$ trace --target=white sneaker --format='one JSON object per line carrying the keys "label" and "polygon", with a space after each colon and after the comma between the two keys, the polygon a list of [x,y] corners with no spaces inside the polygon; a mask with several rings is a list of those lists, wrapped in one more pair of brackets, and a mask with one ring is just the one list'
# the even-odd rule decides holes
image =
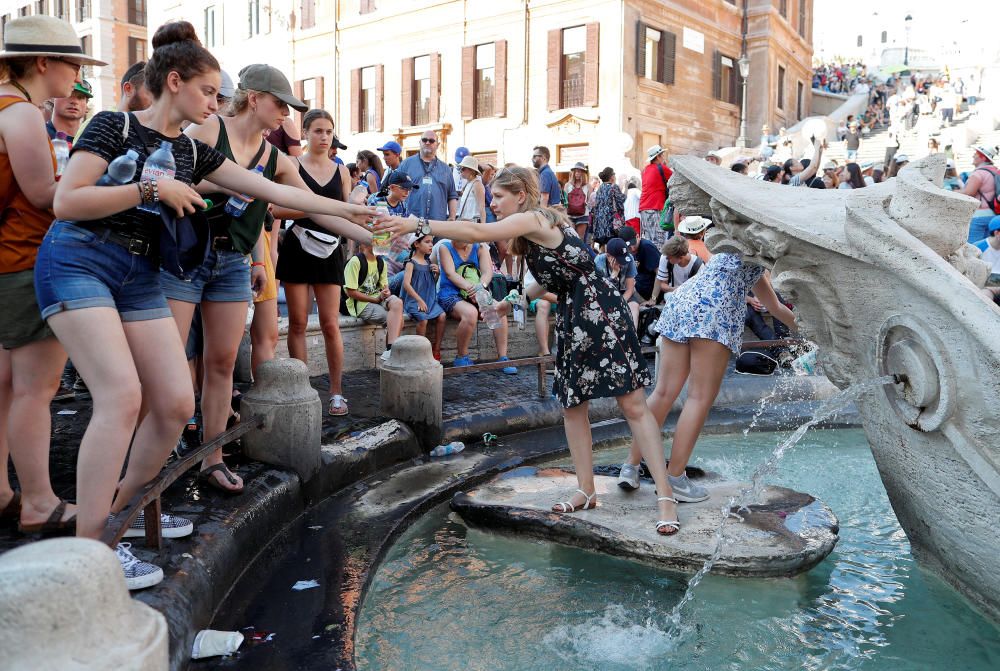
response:
{"label": "white sneaker", "polygon": [[628,491],[636,490],[640,487],[639,474],[639,466],[630,464],[626,462],[622,464],[618,481],[618,486],[622,489]]}
{"label": "white sneaker", "polygon": [[117,546],[116,553],[122,567],[128,590],[135,590],[147,588],[155,585],[163,580],[163,572],[161,568],[153,564],[137,559],[130,551],[131,543],[121,543]]}
{"label": "white sneaker", "polygon": [[391,350],[386,349],[380,356],[380,358],[382,362],[387,362],[390,360],[391,354]]}
{"label": "white sneaker", "polygon": [[[181,538],[190,535],[193,531],[193,524],[189,519],[162,513],[160,517],[161,534],[163,538]],[[143,510],[124,533],[124,537],[145,537],[145,519]],[[113,519],[113,515],[109,515],[109,522]]]}

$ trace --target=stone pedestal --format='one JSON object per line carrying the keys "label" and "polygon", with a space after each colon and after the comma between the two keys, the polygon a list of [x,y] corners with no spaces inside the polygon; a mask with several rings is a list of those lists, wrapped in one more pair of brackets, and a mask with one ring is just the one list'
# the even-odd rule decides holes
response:
{"label": "stone pedestal", "polygon": [[304,483],[308,481],[319,471],[323,408],[317,392],[311,387],[306,364],[296,359],[275,359],[259,365],[254,386],[241,399],[241,415],[244,421],[252,421],[257,416],[265,421],[265,429],[252,431],[242,438],[244,451],[250,458],[296,472]]}
{"label": "stone pedestal", "polygon": [[168,667],[168,628],[163,615],[146,605],[130,598],[119,563],[113,551],[99,541],[77,538],[58,538],[31,543],[0,555],[0,648],[0,667],[13,671],[79,671],[115,669],[141,671],[165,671]]}
{"label": "stone pedestal", "polygon": [[414,432],[424,450],[428,451],[439,444],[443,434],[442,399],[443,367],[433,357],[430,341],[421,336],[402,336],[394,342],[389,361],[380,370],[381,414],[404,421]]}

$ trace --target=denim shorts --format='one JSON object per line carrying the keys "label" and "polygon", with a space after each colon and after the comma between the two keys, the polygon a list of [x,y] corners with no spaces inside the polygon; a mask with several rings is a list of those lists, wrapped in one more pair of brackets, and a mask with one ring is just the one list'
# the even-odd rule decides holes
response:
{"label": "denim shorts", "polygon": [[160,284],[160,272],[156,255],[143,256],[129,253],[125,248],[109,240],[109,231],[95,232],[62,220],[56,220],[49,229],[39,249],[35,267],[35,290],[42,317],[46,319],[58,312],[95,307],[111,307],[118,311],[122,321],[143,321],[172,317]]}
{"label": "denim shorts", "polygon": [[221,251],[211,250],[202,265],[190,274],[191,279],[187,282],[165,271],[160,274],[164,293],[168,299],[189,303],[198,304],[203,301],[218,302],[242,302],[249,303],[252,297],[250,278],[250,257],[235,251]]}

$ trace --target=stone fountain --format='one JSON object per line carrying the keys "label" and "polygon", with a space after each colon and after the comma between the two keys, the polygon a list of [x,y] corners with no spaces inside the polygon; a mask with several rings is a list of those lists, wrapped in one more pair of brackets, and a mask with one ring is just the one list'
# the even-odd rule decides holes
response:
{"label": "stone fountain", "polygon": [[[976,200],[941,189],[945,156],[935,155],[907,166],[896,179],[861,190],[822,191],[754,181],[686,155],[672,160],[671,199],[682,214],[711,216],[716,223],[706,241],[714,252],[738,252],[770,269],[777,286],[795,305],[798,323],[807,337],[819,344],[821,370],[839,387],[889,374],[899,375],[902,382],[864,393],[858,403],[865,430],[891,503],[919,559],[1000,621],[1000,454],[1000,310],[980,293],[990,270],[965,238]],[[830,477],[837,477],[837,464],[829,464]]]}

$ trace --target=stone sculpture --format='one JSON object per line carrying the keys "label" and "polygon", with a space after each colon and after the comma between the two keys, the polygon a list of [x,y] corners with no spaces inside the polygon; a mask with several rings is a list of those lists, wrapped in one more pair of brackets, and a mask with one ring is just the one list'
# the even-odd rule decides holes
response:
{"label": "stone sculpture", "polygon": [[[891,503],[919,559],[1000,621],[1000,480],[1000,354],[1000,310],[979,292],[988,276],[988,267],[965,240],[975,200],[940,188],[945,166],[944,155],[933,155],[905,167],[895,179],[860,190],[827,191],[789,187],[751,180],[691,156],[672,159],[671,200],[682,214],[711,216],[716,223],[706,241],[711,250],[738,252],[770,269],[780,291],[794,302],[801,330],[819,345],[821,369],[837,387],[888,374],[900,375],[902,382],[864,393],[858,403],[867,436]],[[831,477],[836,477],[836,464],[829,464]]]}

